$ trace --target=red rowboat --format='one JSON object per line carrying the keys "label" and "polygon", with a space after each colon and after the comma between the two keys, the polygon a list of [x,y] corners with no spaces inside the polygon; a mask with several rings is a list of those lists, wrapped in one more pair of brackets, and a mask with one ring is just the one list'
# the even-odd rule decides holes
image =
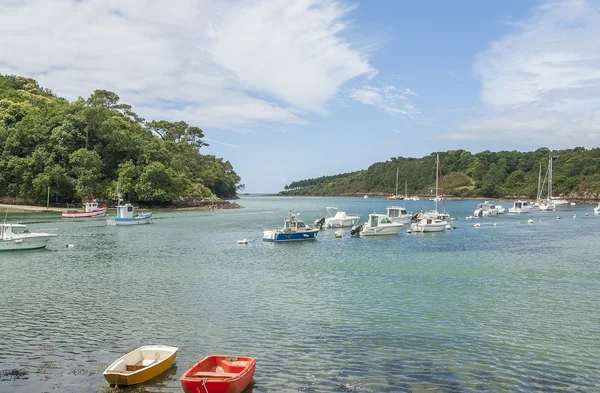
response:
{"label": "red rowboat", "polygon": [[256,359],[249,357],[243,357],[211,355],[206,357],[191,367],[181,376],[180,381],[184,391],[187,393],[241,393],[251,381],[254,375],[256,364]]}

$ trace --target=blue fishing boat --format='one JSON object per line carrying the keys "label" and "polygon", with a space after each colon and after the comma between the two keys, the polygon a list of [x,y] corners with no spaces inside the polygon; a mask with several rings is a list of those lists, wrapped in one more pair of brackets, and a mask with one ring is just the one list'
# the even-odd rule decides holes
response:
{"label": "blue fishing boat", "polygon": [[116,216],[109,216],[106,220],[108,225],[125,226],[130,225],[153,224],[152,216],[152,212],[142,213],[136,213],[137,208],[129,203],[124,204],[126,205],[121,205],[122,200],[119,195],[118,201]]}
{"label": "blue fishing boat", "polygon": [[282,229],[266,230],[263,233],[263,241],[274,242],[283,242],[298,241],[315,240],[319,232],[319,228],[312,228],[308,226],[298,217],[290,212],[288,219],[284,221],[284,225]]}

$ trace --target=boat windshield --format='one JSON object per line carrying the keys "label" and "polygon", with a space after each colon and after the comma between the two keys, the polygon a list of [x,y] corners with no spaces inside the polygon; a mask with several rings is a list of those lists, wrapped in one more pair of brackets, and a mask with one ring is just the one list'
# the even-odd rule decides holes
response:
{"label": "boat windshield", "polygon": [[380,223],[384,224],[389,223],[391,223],[391,220],[390,219],[386,217],[382,217]]}
{"label": "boat windshield", "polygon": [[305,222],[300,221],[298,222],[297,223],[297,227],[300,228],[304,228],[307,226],[303,223]]}
{"label": "boat windshield", "polygon": [[12,232],[16,234],[18,234],[29,233],[30,231],[25,227],[12,227]]}

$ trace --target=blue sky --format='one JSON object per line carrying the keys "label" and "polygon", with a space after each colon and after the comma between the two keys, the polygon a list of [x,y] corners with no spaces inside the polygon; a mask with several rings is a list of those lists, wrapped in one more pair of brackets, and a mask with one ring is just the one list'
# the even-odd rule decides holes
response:
{"label": "blue sky", "polygon": [[277,192],[291,181],[364,169],[373,163],[397,156],[419,157],[438,151],[461,148],[474,152],[485,150],[592,147],[600,145],[600,2],[591,0],[482,2],[478,1],[286,1],[153,0],[22,1],[4,0],[0,21],[0,73],[25,75],[38,79],[42,85],[71,100],[89,96],[95,88],[115,91],[145,119],[183,120],[204,129],[209,146],[202,151],[229,159],[249,192]]}

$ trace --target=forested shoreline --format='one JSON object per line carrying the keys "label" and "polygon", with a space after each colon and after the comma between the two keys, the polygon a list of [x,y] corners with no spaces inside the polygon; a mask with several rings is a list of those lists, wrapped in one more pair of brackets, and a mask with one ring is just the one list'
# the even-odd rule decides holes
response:
{"label": "forested shoreline", "polygon": [[[586,201],[594,201],[600,199],[600,148],[585,149],[581,146],[572,149],[554,150],[543,148],[528,152],[508,151],[492,152],[487,150],[476,154],[463,150],[451,150],[439,153],[442,176],[441,187],[447,196],[466,198],[524,198],[533,199],[537,196],[539,168],[541,163],[542,179],[546,176],[550,156],[554,157],[553,170],[553,196],[561,195],[573,200]],[[398,194],[404,194],[406,184],[409,195],[429,196],[435,193],[436,152],[429,155],[421,158],[394,157],[387,161],[375,163],[365,170],[292,182],[278,195],[337,195],[341,196],[384,195],[392,195],[395,191],[397,169],[399,176]]]}
{"label": "forested shoreline", "polygon": [[236,198],[237,191],[244,187],[229,161],[200,152],[205,145],[203,129],[183,122],[147,121],[134,113],[130,105],[121,103],[117,93],[97,89],[88,99],[80,98],[72,102],[57,96],[50,90],[39,86],[36,80],[19,76],[0,74],[0,199],[45,205],[49,188],[51,204],[70,204],[88,200],[91,194],[103,201],[116,201],[117,190],[129,201],[149,206],[195,206],[220,198]]}

